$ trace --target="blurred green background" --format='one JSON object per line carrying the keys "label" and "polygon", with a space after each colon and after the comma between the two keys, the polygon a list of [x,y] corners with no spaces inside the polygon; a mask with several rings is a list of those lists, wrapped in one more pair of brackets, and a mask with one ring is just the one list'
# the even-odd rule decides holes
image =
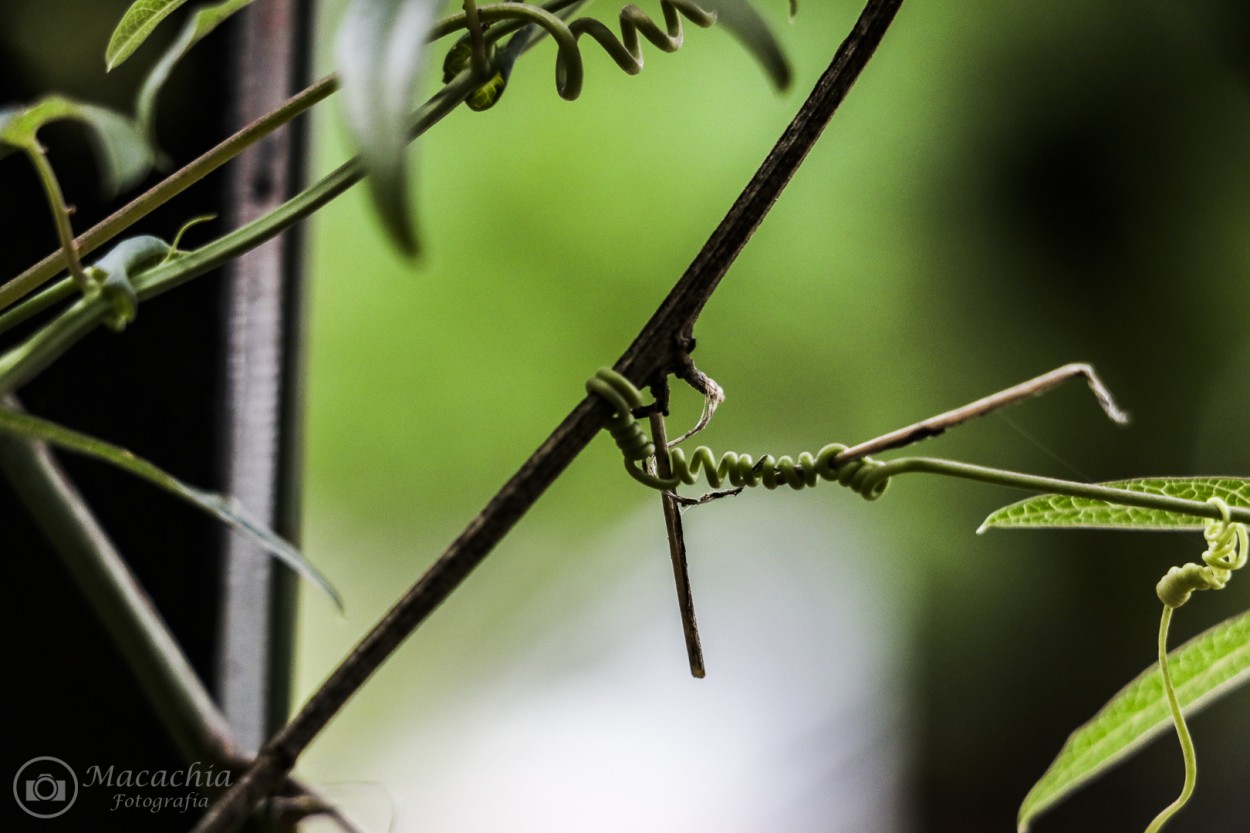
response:
{"label": "blurred green background", "polygon": [[[1072,730],[1153,658],[1159,575],[1200,552],[1197,536],[1049,532],[972,534],[987,513],[1021,495],[988,486],[904,477],[875,505],[829,485],[802,494],[754,492],[687,512],[684,522],[709,677],[688,677],[657,497],[624,477],[612,443],[599,437],[476,573],[346,708],[301,762],[301,771],[374,829],[404,831],[1011,831],[1018,803]],[[1156,474],[1244,474],[1250,467],[1244,430],[1250,345],[1240,328],[1250,291],[1250,6],[1239,0],[1014,3],[910,1],[825,135],[707,307],[698,325],[696,360],[729,394],[703,441],[717,450],[786,453],[868,438],[1077,359],[1094,363],[1135,421],[1125,430],[1109,424],[1079,383],[926,444],[923,453],[1058,476],[1097,479]],[[498,108],[454,113],[413,148],[424,254],[415,266],[395,257],[358,189],[310,222],[312,276],[306,549],[347,598],[346,616],[313,593],[301,605],[296,703],[301,703],[358,638],[428,566],[581,397],[584,378],[622,353],[745,184],[855,20],[859,2],[805,2],[791,24],[782,2],[758,3],[794,61],[796,86],[780,96],[725,31],[688,29],[685,49],[668,56],[646,45],[646,71],[628,78],[589,43],[584,97],[571,104],[556,97],[550,43],[522,59]],[[1180,756],[1168,737],[1040,821],[1038,831],[1139,831],[1181,786]],[[1177,830],[1222,831],[1250,826],[1244,747],[1250,698],[1242,691],[1192,722],[1204,774]],[[5,47],[14,63],[45,61],[49,87],[124,106],[141,66],[127,64],[103,87],[98,51],[116,15],[82,3],[81,36],[50,61],[21,50],[60,38],[64,23],[39,3],[22,3]],[[1202,597],[1176,617],[1175,643],[1246,606],[1236,581],[1228,592]],[[350,155],[333,99],[316,114],[313,173],[325,172]],[[340,1],[317,3],[320,70],[329,70]],[[693,422],[701,405],[694,393],[675,388],[673,427]],[[603,0],[587,10],[609,20],[617,9]],[[162,107],[195,107],[172,91]]]}
{"label": "blurred green background", "polygon": [[[903,479],[875,506],[829,486],[803,495],[752,493],[686,514],[687,537],[709,671],[705,681],[687,679],[657,499],[622,477],[615,449],[602,437],[325,735],[304,765],[317,781],[360,780],[391,791],[402,830],[1012,830],[1017,803],[1074,727],[1152,660],[1158,606],[1151,588],[1167,566],[1198,554],[1194,538],[1104,533],[972,533],[987,512],[1020,495],[993,488],[921,478]],[[929,443],[924,452],[1065,477],[1244,472],[1247,341],[1239,332],[1250,267],[1250,15],[1243,3],[907,3],[869,69],[698,322],[696,360],[729,394],[703,441],[719,450],[790,452],[869,437],[1076,359],[1094,362],[1135,420],[1127,430],[1109,424],[1079,384]],[[855,19],[858,2],[805,3],[791,25],[781,3],[761,4],[795,62],[796,88],[779,97],[726,32],[688,29],[686,47],[672,57],[648,48],[646,71],[630,79],[588,45],[586,93],[572,105],[555,96],[549,43],[520,63],[502,104],[488,113],[457,112],[418,143],[416,192],[426,254],[415,267],[394,257],[358,191],[316,217],[307,546],[350,599],[346,619],[315,598],[303,607],[300,698],[443,548],[577,401],[584,377],[622,352],[746,182]],[[1180,787],[1180,757],[1167,738],[1044,820],[1039,830],[1139,830]],[[1250,821],[1242,738],[1250,700],[1241,694],[1194,723],[1205,774],[1183,829],[1226,830]],[[1235,591],[1185,609],[1173,634],[1177,641],[1241,607]],[[342,127],[327,109],[317,133],[316,170],[345,158]],[[674,424],[694,420],[698,397],[679,390]],[[321,22],[327,47],[340,5],[324,3]]]}

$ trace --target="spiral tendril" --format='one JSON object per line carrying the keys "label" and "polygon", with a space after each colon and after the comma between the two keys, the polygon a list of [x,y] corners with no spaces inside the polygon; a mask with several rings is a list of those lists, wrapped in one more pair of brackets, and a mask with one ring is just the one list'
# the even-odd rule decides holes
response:
{"label": "spiral tendril", "polygon": [[881,497],[888,484],[883,463],[867,457],[839,464],[835,458],[848,447],[837,443],[827,445],[814,455],[809,452],[800,453],[797,457],[765,455],[758,460],[747,454],[725,452],[718,460],[712,450],[701,445],[687,458],[683,450],[676,448],[668,450],[672,477],[662,478],[643,469],[643,463],[656,453],[655,445],[635,418],[632,412],[642,404],[641,394],[629,380],[609,368],[601,368],[586,384],[587,390],[608,402],[614,413],[606,428],[624,455],[626,468],[634,479],[652,488],[664,491],[672,490],[681,484],[694,485],[701,472],[714,489],[727,482],[736,488],[761,485],[770,490],[786,485],[796,490],[815,486],[821,481],[836,482],[871,500]]}
{"label": "spiral tendril", "polygon": [[1186,603],[1194,591],[1222,589],[1230,579],[1232,572],[1244,567],[1250,554],[1246,524],[1231,522],[1229,505],[1219,497],[1210,497],[1207,502],[1219,508],[1221,519],[1209,519],[1203,533],[1208,546],[1202,555],[1202,563],[1189,563],[1170,569],[1158,583],[1156,589],[1159,599],[1169,608],[1178,608]]}
{"label": "spiral tendril", "polygon": [[[594,18],[580,18],[567,22],[549,8],[522,2],[504,2],[478,7],[478,14],[483,23],[505,22],[485,31],[493,74],[471,97],[471,107],[478,110],[486,109],[494,104],[502,94],[518,52],[510,46],[496,52],[493,44],[509,32],[532,25],[544,28],[557,44],[556,85],[558,94],[567,101],[580,97],[584,78],[584,64],[579,42],[583,35],[589,35],[625,73],[635,75],[642,70],[644,62],[641,42],[644,38],[663,52],[672,53],[680,49],[684,40],[682,17],[702,28],[713,26],[718,16],[689,0],[660,0],[664,23],[663,29],[641,9],[633,4],[622,7],[619,16],[620,37],[616,36],[607,25]],[[444,75],[453,75],[468,65],[471,52],[463,41],[452,48],[444,65]],[[520,50],[527,47],[529,39],[521,32]],[[547,4],[554,8],[561,4]]]}
{"label": "spiral tendril", "polygon": [[1169,820],[1187,805],[1195,789],[1197,773],[1197,763],[1194,745],[1171,675],[1167,645],[1169,627],[1173,611],[1186,603],[1194,591],[1223,589],[1230,579],[1232,572],[1245,566],[1250,552],[1246,524],[1231,522],[1229,505],[1220,497],[1211,497],[1206,501],[1218,509],[1221,518],[1208,520],[1204,529],[1207,548],[1202,555],[1202,563],[1190,563],[1171,568],[1157,584],[1157,594],[1164,606],[1158,637],[1158,661],[1165,697],[1183,755],[1185,774],[1182,790],[1177,798],[1155,816],[1146,829],[1146,833],[1159,833]]}
{"label": "spiral tendril", "polygon": [[[593,18],[581,18],[570,23],[568,28],[578,40],[583,35],[589,35],[599,44],[624,72],[632,75],[641,72],[644,63],[639,34],[664,53],[678,52],[684,41],[684,36],[681,15],[704,29],[716,23],[717,15],[687,0],[663,0],[660,5],[666,27],[662,30],[641,8],[631,4],[622,8],[619,15],[620,39],[606,25]],[[561,71],[559,57],[557,63],[558,79]],[[567,78],[568,67],[564,71]]]}

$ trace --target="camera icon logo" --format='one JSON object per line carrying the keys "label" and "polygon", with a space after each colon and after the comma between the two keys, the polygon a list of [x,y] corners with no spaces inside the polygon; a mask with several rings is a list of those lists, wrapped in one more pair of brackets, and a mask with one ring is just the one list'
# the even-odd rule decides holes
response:
{"label": "camera icon logo", "polygon": [[38,818],[52,818],[62,815],[74,804],[78,794],[78,779],[72,768],[62,760],[48,755],[30,759],[18,770],[13,783],[13,794],[20,808],[29,815]]}

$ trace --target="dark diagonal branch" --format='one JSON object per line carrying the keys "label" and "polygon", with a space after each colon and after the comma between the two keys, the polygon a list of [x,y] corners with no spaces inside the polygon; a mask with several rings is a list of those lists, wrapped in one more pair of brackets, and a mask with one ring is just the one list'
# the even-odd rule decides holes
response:
{"label": "dark diagonal branch", "polygon": [[[437,606],[452,593],[597,434],[609,416],[610,407],[596,398],[584,398],[423,576],[368,633],[295,716],[259,753],[254,764],[195,827],[196,833],[221,833],[235,828],[255,806],[279,785],[307,746],[355,692]],[[679,369],[686,357],[698,315],[726,272],[798,168],[881,41],[903,0],[869,0],[853,29],[785,132],[680,280],[615,366],[638,383]]]}
{"label": "dark diagonal branch", "polygon": [[771,151],[674,288],[631,345],[615,368],[628,377],[644,381],[659,371],[675,371],[682,366],[697,318],[719,283],[808,154],[878,46],[903,0],[869,0],[850,34],[840,46],[831,63]]}

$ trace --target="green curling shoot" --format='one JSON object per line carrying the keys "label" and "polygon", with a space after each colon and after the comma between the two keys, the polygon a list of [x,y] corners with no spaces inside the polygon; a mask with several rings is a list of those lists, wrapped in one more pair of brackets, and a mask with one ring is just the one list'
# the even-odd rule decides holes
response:
{"label": "green curling shoot", "polygon": [[1185,769],[1184,783],[1180,795],[1153,819],[1146,829],[1146,833],[1158,833],[1174,815],[1186,806],[1195,789],[1197,774],[1196,752],[1172,679],[1167,648],[1168,632],[1173,611],[1187,602],[1194,591],[1222,589],[1230,579],[1232,572],[1245,566],[1250,549],[1247,545],[1246,524],[1231,522],[1229,505],[1222,498],[1210,497],[1207,502],[1218,508],[1221,518],[1207,521],[1203,534],[1208,547],[1202,555],[1203,564],[1191,563],[1170,569],[1157,585],[1157,595],[1164,605],[1158,637],[1158,660],[1165,696],[1182,751]]}
{"label": "green curling shoot", "polygon": [[1216,496],[1207,500],[1221,511],[1222,519],[1209,520],[1204,530],[1204,537],[1208,545],[1207,549],[1202,555],[1202,563],[1188,563],[1178,567],[1172,567],[1156,586],[1157,595],[1164,605],[1174,609],[1184,605],[1195,591],[1222,589],[1230,579],[1232,572],[1245,566],[1250,555],[1250,548],[1247,544],[1247,530],[1244,524],[1231,522],[1228,504]]}
{"label": "green curling shoot", "polygon": [[655,445],[634,417],[633,411],[642,405],[642,396],[630,381],[610,368],[601,368],[586,384],[587,391],[604,399],[615,412],[606,428],[624,455],[626,469],[634,479],[656,490],[670,491],[682,484],[695,485],[701,472],[714,489],[727,483],[734,487],[762,486],[770,490],[786,485],[796,490],[813,487],[821,481],[836,482],[872,501],[881,496],[889,483],[882,462],[865,458],[838,464],[835,458],[848,447],[840,444],[828,444],[815,455],[805,451],[796,457],[765,455],[758,460],[747,454],[725,452],[718,460],[712,450],[705,446],[698,447],[688,458],[681,449],[668,449],[671,477],[660,477],[645,470],[644,462],[656,454]]}
{"label": "green curling shoot", "polygon": [[[688,0],[661,0],[660,6],[664,20],[663,28],[632,3],[622,8],[619,15],[619,37],[605,24],[595,18],[579,18],[569,22],[541,5],[519,2],[495,3],[478,7],[478,16],[487,26],[483,32],[490,77],[469,96],[468,105],[475,110],[490,109],[505,92],[513,63],[529,45],[533,25],[545,29],[557,45],[556,84],[558,94],[568,101],[580,97],[584,78],[584,63],[579,44],[582,35],[590,36],[625,73],[632,75],[640,73],[644,64],[642,38],[666,53],[677,52],[684,42],[683,17],[703,29],[715,24],[717,15]],[[453,46],[444,60],[445,83],[469,65],[472,49],[467,35]],[[504,48],[497,50],[495,45],[503,36],[524,29]]]}

